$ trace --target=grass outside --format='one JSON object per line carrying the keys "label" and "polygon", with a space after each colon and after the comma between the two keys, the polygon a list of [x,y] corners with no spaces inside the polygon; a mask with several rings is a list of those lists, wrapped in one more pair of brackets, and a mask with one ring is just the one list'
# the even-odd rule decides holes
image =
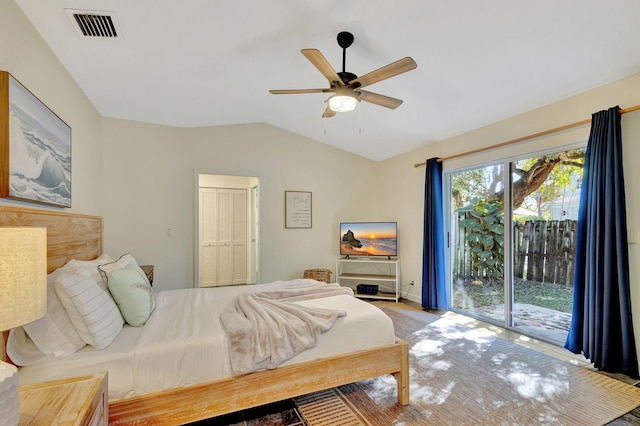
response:
{"label": "grass outside", "polygon": [[[567,313],[572,313],[573,288],[569,286],[516,279],[514,279],[514,303],[520,303],[529,304]],[[495,305],[504,303],[504,281],[486,280],[481,281],[459,280],[453,287],[453,307],[463,310],[467,309]]]}

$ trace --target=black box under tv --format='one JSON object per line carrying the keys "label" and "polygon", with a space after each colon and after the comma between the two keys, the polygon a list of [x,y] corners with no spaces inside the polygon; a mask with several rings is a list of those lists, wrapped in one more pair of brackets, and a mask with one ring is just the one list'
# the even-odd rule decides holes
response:
{"label": "black box under tv", "polygon": [[357,293],[359,294],[376,295],[378,292],[378,285],[362,284],[358,284],[356,287]]}

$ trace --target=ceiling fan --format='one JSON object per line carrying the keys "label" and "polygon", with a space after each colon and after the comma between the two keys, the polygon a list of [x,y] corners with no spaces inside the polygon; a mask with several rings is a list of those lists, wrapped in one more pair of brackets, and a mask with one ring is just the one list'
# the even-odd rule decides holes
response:
{"label": "ceiling fan", "polygon": [[352,111],[359,101],[364,101],[388,108],[394,109],[402,104],[402,100],[363,90],[362,88],[400,74],[414,69],[418,66],[411,57],[406,57],[359,77],[345,70],[346,56],[346,49],[354,42],[354,36],[348,32],[340,32],[337,36],[338,45],[343,49],[343,63],[341,72],[336,72],[319,50],[315,49],[302,49],[301,53],[318,69],[329,82],[330,88],[311,89],[269,90],[273,94],[335,93],[327,99],[327,105],[322,116],[326,118],[335,116],[336,112]]}

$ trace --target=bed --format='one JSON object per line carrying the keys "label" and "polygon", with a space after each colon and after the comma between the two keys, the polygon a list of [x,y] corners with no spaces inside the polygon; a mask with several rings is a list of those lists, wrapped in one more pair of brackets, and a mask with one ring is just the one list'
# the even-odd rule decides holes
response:
{"label": "bed", "polygon": [[[152,383],[146,388],[135,388],[133,392],[118,389],[114,395],[110,393],[109,412],[110,424],[152,423],[157,424],[180,424],[208,418],[390,373],[397,379],[398,404],[409,404],[408,367],[408,345],[399,339],[367,348],[359,346],[361,342],[343,352],[327,355],[322,352],[322,346],[333,347],[345,345],[333,339],[333,328],[317,342],[321,355],[315,354],[316,347],[297,356],[276,368],[239,375],[228,375],[228,367],[220,378],[205,379],[200,383],[178,383],[177,387],[171,387],[169,377],[157,374],[157,379],[164,382],[159,385],[162,390],[155,391]],[[45,226],[48,230],[48,270],[51,272],[65,265],[70,260],[89,261],[103,254],[101,217],[46,210],[0,206],[0,226]],[[75,365],[75,375],[95,367],[91,360],[104,355],[109,351],[114,352],[103,370],[108,370],[110,388],[114,379],[124,383],[132,363],[130,353],[131,343],[141,339],[140,335],[162,327],[161,317],[170,314],[171,308],[153,312],[145,327],[124,327],[114,344],[103,350],[81,350],[61,362]],[[49,375],[37,365],[21,368],[21,381],[45,380]],[[180,293],[204,292],[208,294],[218,289],[187,289],[158,295],[158,306],[177,303],[172,297]],[[371,306],[353,297],[333,300],[328,298],[322,302],[329,305],[360,303]],[[354,312],[351,325],[345,320],[335,328],[369,324],[367,316],[358,319]],[[217,299],[232,300],[241,289],[222,289],[223,296],[216,295]],[[214,357],[224,357],[225,349],[218,348]],[[181,359],[191,351],[178,355]],[[5,357],[4,346],[0,356]],[[146,352],[158,353],[152,348]],[[347,310],[351,307],[339,305]],[[166,314],[156,315],[159,311]]]}

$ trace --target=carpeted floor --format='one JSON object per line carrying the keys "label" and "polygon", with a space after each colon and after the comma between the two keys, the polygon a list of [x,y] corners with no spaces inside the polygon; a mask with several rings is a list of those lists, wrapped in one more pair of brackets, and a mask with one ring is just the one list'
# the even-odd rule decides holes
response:
{"label": "carpeted floor", "polygon": [[373,426],[394,425],[529,425],[536,424],[581,425],[640,425],[640,413],[624,415],[640,406],[640,388],[498,338],[485,330],[466,327],[450,319],[418,310],[405,310],[400,304],[380,306],[394,321],[397,336],[410,343],[411,403],[408,407],[397,406],[395,380],[389,376],[368,380],[266,407],[209,420],[207,424],[232,425],[306,425],[311,426],[368,424]]}

